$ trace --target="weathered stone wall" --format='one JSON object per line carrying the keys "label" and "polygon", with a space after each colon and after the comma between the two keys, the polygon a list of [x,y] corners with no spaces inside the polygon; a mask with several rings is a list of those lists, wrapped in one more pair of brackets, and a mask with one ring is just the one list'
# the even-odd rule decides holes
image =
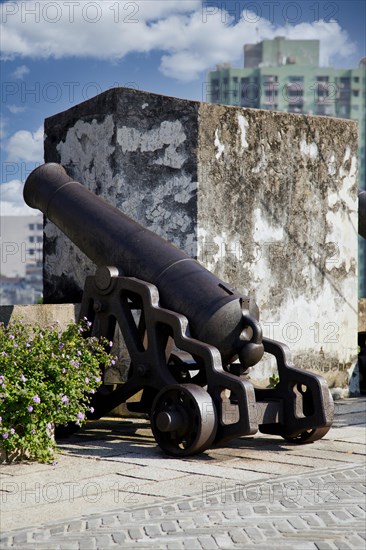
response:
{"label": "weathered stone wall", "polygon": [[[62,163],[70,175],[144,225],[181,247],[222,278],[257,300],[265,335],[286,342],[292,350],[297,365],[322,373],[333,386],[347,387],[357,355],[357,131],[355,122],[328,118],[304,116],[198,103],[125,89],[115,89],[46,120],[45,161]],[[45,223],[45,298],[47,302],[79,301],[84,279],[95,267],[49,222]],[[269,363],[265,360],[252,370],[258,380],[268,379]]]}

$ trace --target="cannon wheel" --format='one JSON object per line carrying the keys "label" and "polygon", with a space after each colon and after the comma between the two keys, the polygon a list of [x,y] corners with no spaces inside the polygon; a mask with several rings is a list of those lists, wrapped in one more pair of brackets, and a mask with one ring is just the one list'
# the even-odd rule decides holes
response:
{"label": "cannon wheel", "polygon": [[326,435],[330,429],[330,426],[326,427],[312,429],[302,432],[296,436],[290,437],[282,436],[286,441],[297,444],[305,444],[313,442],[320,439]]}
{"label": "cannon wheel", "polygon": [[151,412],[151,425],[155,440],[166,454],[178,457],[188,456],[202,452],[211,445],[215,437],[217,429],[217,413],[211,396],[202,388],[193,384],[178,384],[164,387],[155,398]]}

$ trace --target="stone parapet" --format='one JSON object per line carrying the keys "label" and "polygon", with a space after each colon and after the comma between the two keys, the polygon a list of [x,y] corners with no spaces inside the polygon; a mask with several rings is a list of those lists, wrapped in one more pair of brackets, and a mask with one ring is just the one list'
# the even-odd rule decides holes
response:
{"label": "stone parapet", "polygon": [[[220,277],[255,299],[258,304],[265,335],[288,344],[293,353],[295,365],[324,374],[331,386],[347,388],[352,376],[357,354],[357,127],[353,121],[247,109],[188,101],[118,87],[45,120],[45,161],[62,163],[72,177],[137,221],[180,247]],[[46,302],[80,301],[85,277],[96,269],[52,223],[47,221],[45,225],[44,273]],[[265,360],[253,368],[253,375],[259,381],[266,382],[272,366]]]}

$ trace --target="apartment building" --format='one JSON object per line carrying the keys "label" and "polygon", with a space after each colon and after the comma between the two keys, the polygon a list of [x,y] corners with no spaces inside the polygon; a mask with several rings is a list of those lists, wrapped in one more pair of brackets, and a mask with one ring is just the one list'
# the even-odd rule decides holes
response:
{"label": "apartment building", "polygon": [[34,216],[2,216],[0,226],[0,305],[4,305],[24,303],[35,303],[42,297],[43,281],[43,218],[41,214]]}

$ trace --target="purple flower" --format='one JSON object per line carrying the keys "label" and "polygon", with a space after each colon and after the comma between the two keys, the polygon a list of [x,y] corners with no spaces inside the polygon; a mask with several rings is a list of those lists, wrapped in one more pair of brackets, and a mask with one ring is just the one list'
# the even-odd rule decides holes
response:
{"label": "purple flower", "polygon": [[14,435],[15,431],[14,427],[13,429],[12,427],[10,431],[11,435]]}
{"label": "purple flower", "polygon": [[6,432],[2,434],[2,437],[5,439],[7,439],[9,435],[8,432]]}
{"label": "purple flower", "polygon": [[4,375],[0,375],[0,384],[2,384],[4,380]]}
{"label": "purple flower", "polygon": [[36,431],[35,429],[32,429],[32,433],[33,435],[37,432]]}
{"label": "purple flower", "polygon": [[65,395],[63,397],[62,395],[61,401],[64,403],[68,403],[69,401],[68,397]]}
{"label": "purple flower", "polygon": [[90,392],[91,394],[95,394],[95,390],[93,388]]}
{"label": "purple flower", "polygon": [[22,382],[26,382],[27,378],[26,380],[26,377],[22,374],[20,378],[21,383]]}
{"label": "purple flower", "polygon": [[91,413],[94,413],[94,409],[95,411],[94,407],[90,407],[90,409],[89,409]]}
{"label": "purple flower", "polygon": [[62,343],[60,344],[58,349],[61,350],[63,349],[64,345],[64,343]]}
{"label": "purple flower", "polygon": [[110,362],[111,367],[112,366],[116,364],[115,360],[113,358]]}
{"label": "purple flower", "polygon": [[78,411],[77,418],[83,420],[84,418],[84,414],[80,412],[79,413]]}
{"label": "purple flower", "polygon": [[32,398],[35,403],[40,403],[41,401],[41,399],[36,395]]}
{"label": "purple flower", "polygon": [[70,365],[75,365],[75,361],[72,359],[71,361],[70,359],[70,363],[69,361]]}
{"label": "purple flower", "polygon": [[110,347],[114,346],[113,345],[113,341],[110,341],[109,344]]}
{"label": "purple flower", "polygon": [[1,354],[2,356],[6,356],[7,355],[5,351],[2,351]]}
{"label": "purple flower", "polygon": [[77,351],[78,356],[81,356],[82,354],[80,350]]}
{"label": "purple flower", "polygon": [[64,368],[62,370],[63,375],[64,374],[68,371]]}
{"label": "purple flower", "polygon": [[33,410],[33,407],[31,405],[27,407],[27,410],[30,414]]}
{"label": "purple flower", "polygon": [[85,381],[88,385],[89,381],[89,378],[87,377],[86,376]]}
{"label": "purple flower", "polygon": [[52,424],[50,423],[49,422],[46,426],[47,429],[50,430],[52,429]]}
{"label": "purple flower", "polygon": [[0,415],[0,423],[2,423],[2,417]]}
{"label": "purple flower", "polygon": [[14,335],[10,334],[9,337],[9,339],[13,339],[16,337]]}
{"label": "purple flower", "polygon": [[101,378],[99,377],[95,377],[95,381],[98,382],[102,381],[101,380]]}

